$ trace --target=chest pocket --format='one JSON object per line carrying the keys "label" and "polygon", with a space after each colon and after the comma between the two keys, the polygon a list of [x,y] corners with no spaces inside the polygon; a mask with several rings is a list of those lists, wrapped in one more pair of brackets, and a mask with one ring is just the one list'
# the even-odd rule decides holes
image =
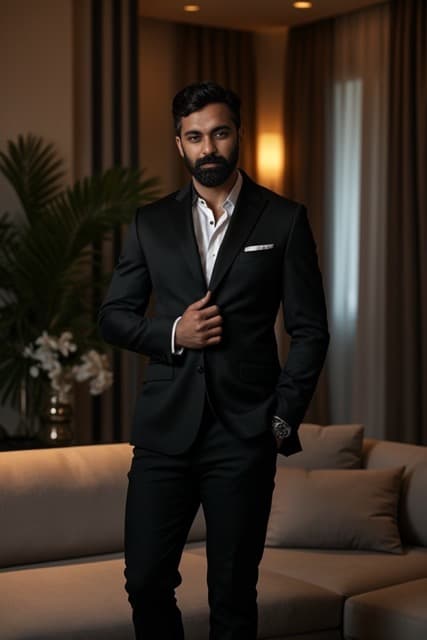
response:
{"label": "chest pocket", "polygon": [[247,280],[249,284],[257,283],[261,284],[267,280],[274,279],[275,275],[279,275],[281,271],[280,262],[281,264],[281,252],[278,246],[270,249],[256,250],[246,252],[242,250],[237,256],[233,264],[233,270],[236,275]]}

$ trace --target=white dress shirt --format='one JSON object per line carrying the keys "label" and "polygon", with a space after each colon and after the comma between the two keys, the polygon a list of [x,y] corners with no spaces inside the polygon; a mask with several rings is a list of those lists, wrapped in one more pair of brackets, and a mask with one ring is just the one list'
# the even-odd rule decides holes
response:
{"label": "white dress shirt", "polygon": [[195,194],[192,211],[194,230],[204,274],[208,286],[209,284],[216,259],[238,199],[243,181],[239,171],[238,176],[232,189],[222,205],[222,213],[218,220],[216,220],[213,212],[202,197]]}
{"label": "white dress shirt", "polygon": [[[243,180],[239,171],[236,182],[222,205],[222,213],[217,221],[215,215],[203,198],[196,193],[194,197],[192,211],[194,231],[201,262],[207,285],[209,285],[215,262],[237,202],[238,197],[240,193]],[[171,349],[173,354],[180,354],[184,350],[175,348],[175,337],[176,327],[182,316],[179,316],[175,321],[172,329],[171,342]]]}

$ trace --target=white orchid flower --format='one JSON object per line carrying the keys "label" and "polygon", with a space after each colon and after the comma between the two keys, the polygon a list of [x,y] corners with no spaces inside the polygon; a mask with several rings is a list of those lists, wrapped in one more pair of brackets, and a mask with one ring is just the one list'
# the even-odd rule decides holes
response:
{"label": "white orchid flower", "polygon": [[77,346],[73,341],[72,343],[73,338],[73,334],[69,331],[65,331],[59,336],[57,343],[57,348],[60,353],[65,357],[66,357],[77,350]]}
{"label": "white orchid flower", "polygon": [[57,340],[53,337],[49,335],[46,331],[43,331],[42,335],[40,336],[36,339],[35,343],[42,347],[46,349],[57,350]]}
{"label": "white orchid flower", "polygon": [[36,362],[29,370],[30,376],[34,378],[39,377],[41,371],[46,372],[52,390],[57,391],[59,395],[65,397],[72,389],[72,379],[78,382],[89,381],[89,390],[92,395],[99,395],[113,384],[113,376],[107,356],[92,349],[84,353],[81,357],[80,363],[72,367],[64,362],[60,357],[66,358],[78,350],[78,346],[74,341],[72,331],[63,331],[59,337],[51,336],[45,331],[35,341],[34,345],[29,345],[24,348],[23,355]]}

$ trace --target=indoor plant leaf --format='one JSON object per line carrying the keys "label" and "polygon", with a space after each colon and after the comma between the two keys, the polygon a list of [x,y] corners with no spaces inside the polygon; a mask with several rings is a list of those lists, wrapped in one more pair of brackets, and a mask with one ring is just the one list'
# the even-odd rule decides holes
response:
{"label": "indoor plant leaf", "polygon": [[24,136],[19,136],[17,142],[8,141],[7,152],[0,152],[0,170],[14,189],[21,203],[30,225],[36,216],[40,214],[51,199],[58,195],[62,189],[62,183],[64,176],[63,163],[52,145],[44,143],[42,139],[31,134]]}

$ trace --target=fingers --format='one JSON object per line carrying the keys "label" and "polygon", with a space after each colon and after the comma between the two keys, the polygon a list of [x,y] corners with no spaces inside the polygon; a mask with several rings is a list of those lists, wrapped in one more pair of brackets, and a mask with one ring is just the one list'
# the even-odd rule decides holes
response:
{"label": "fingers", "polygon": [[201,324],[202,328],[205,330],[220,326],[222,323],[222,318],[220,315],[216,315],[212,317],[205,320]]}
{"label": "fingers", "polygon": [[213,317],[218,316],[220,317],[220,310],[218,306],[217,305],[213,305],[205,308],[200,311],[200,319],[205,320],[207,320]]}
{"label": "fingers", "polygon": [[197,311],[201,310],[200,316],[200,320],[204,320],[212,317],[219,314],[219,307],[216,305],[212,305],[206,308],[206,305],[209,301],[211,297],[211,291],[208,290],[205,296],[202,298],[189,305],[188,309]]}
{"label": "fingers", "polygon": [[178,345],[188,348],[202,348],[206,346],[218,344],[221,340],[222,330],[222,319],[219,307],[215,305],[206,306],[211,298],[211,293],[209,290],[205,296],[188,306],[177,325],[176,334],[176,340]]}
{"label": "fingers", "polygon": [[199,313],[195,320],[195,330],[198,334],[205,335],[211,335],[213,330],[218,330],[219,334],[222,330],[221,328],[222,322],[222,317],[219,315],[212,316],[211,318],[206,319]]}
{"label": "fingers", "polygon": [[219,324],[210,328],[208,328],[204,327],[202,334],[205,339],[208,338],[212,337],[221,336],[222,332],[222,328]]}

